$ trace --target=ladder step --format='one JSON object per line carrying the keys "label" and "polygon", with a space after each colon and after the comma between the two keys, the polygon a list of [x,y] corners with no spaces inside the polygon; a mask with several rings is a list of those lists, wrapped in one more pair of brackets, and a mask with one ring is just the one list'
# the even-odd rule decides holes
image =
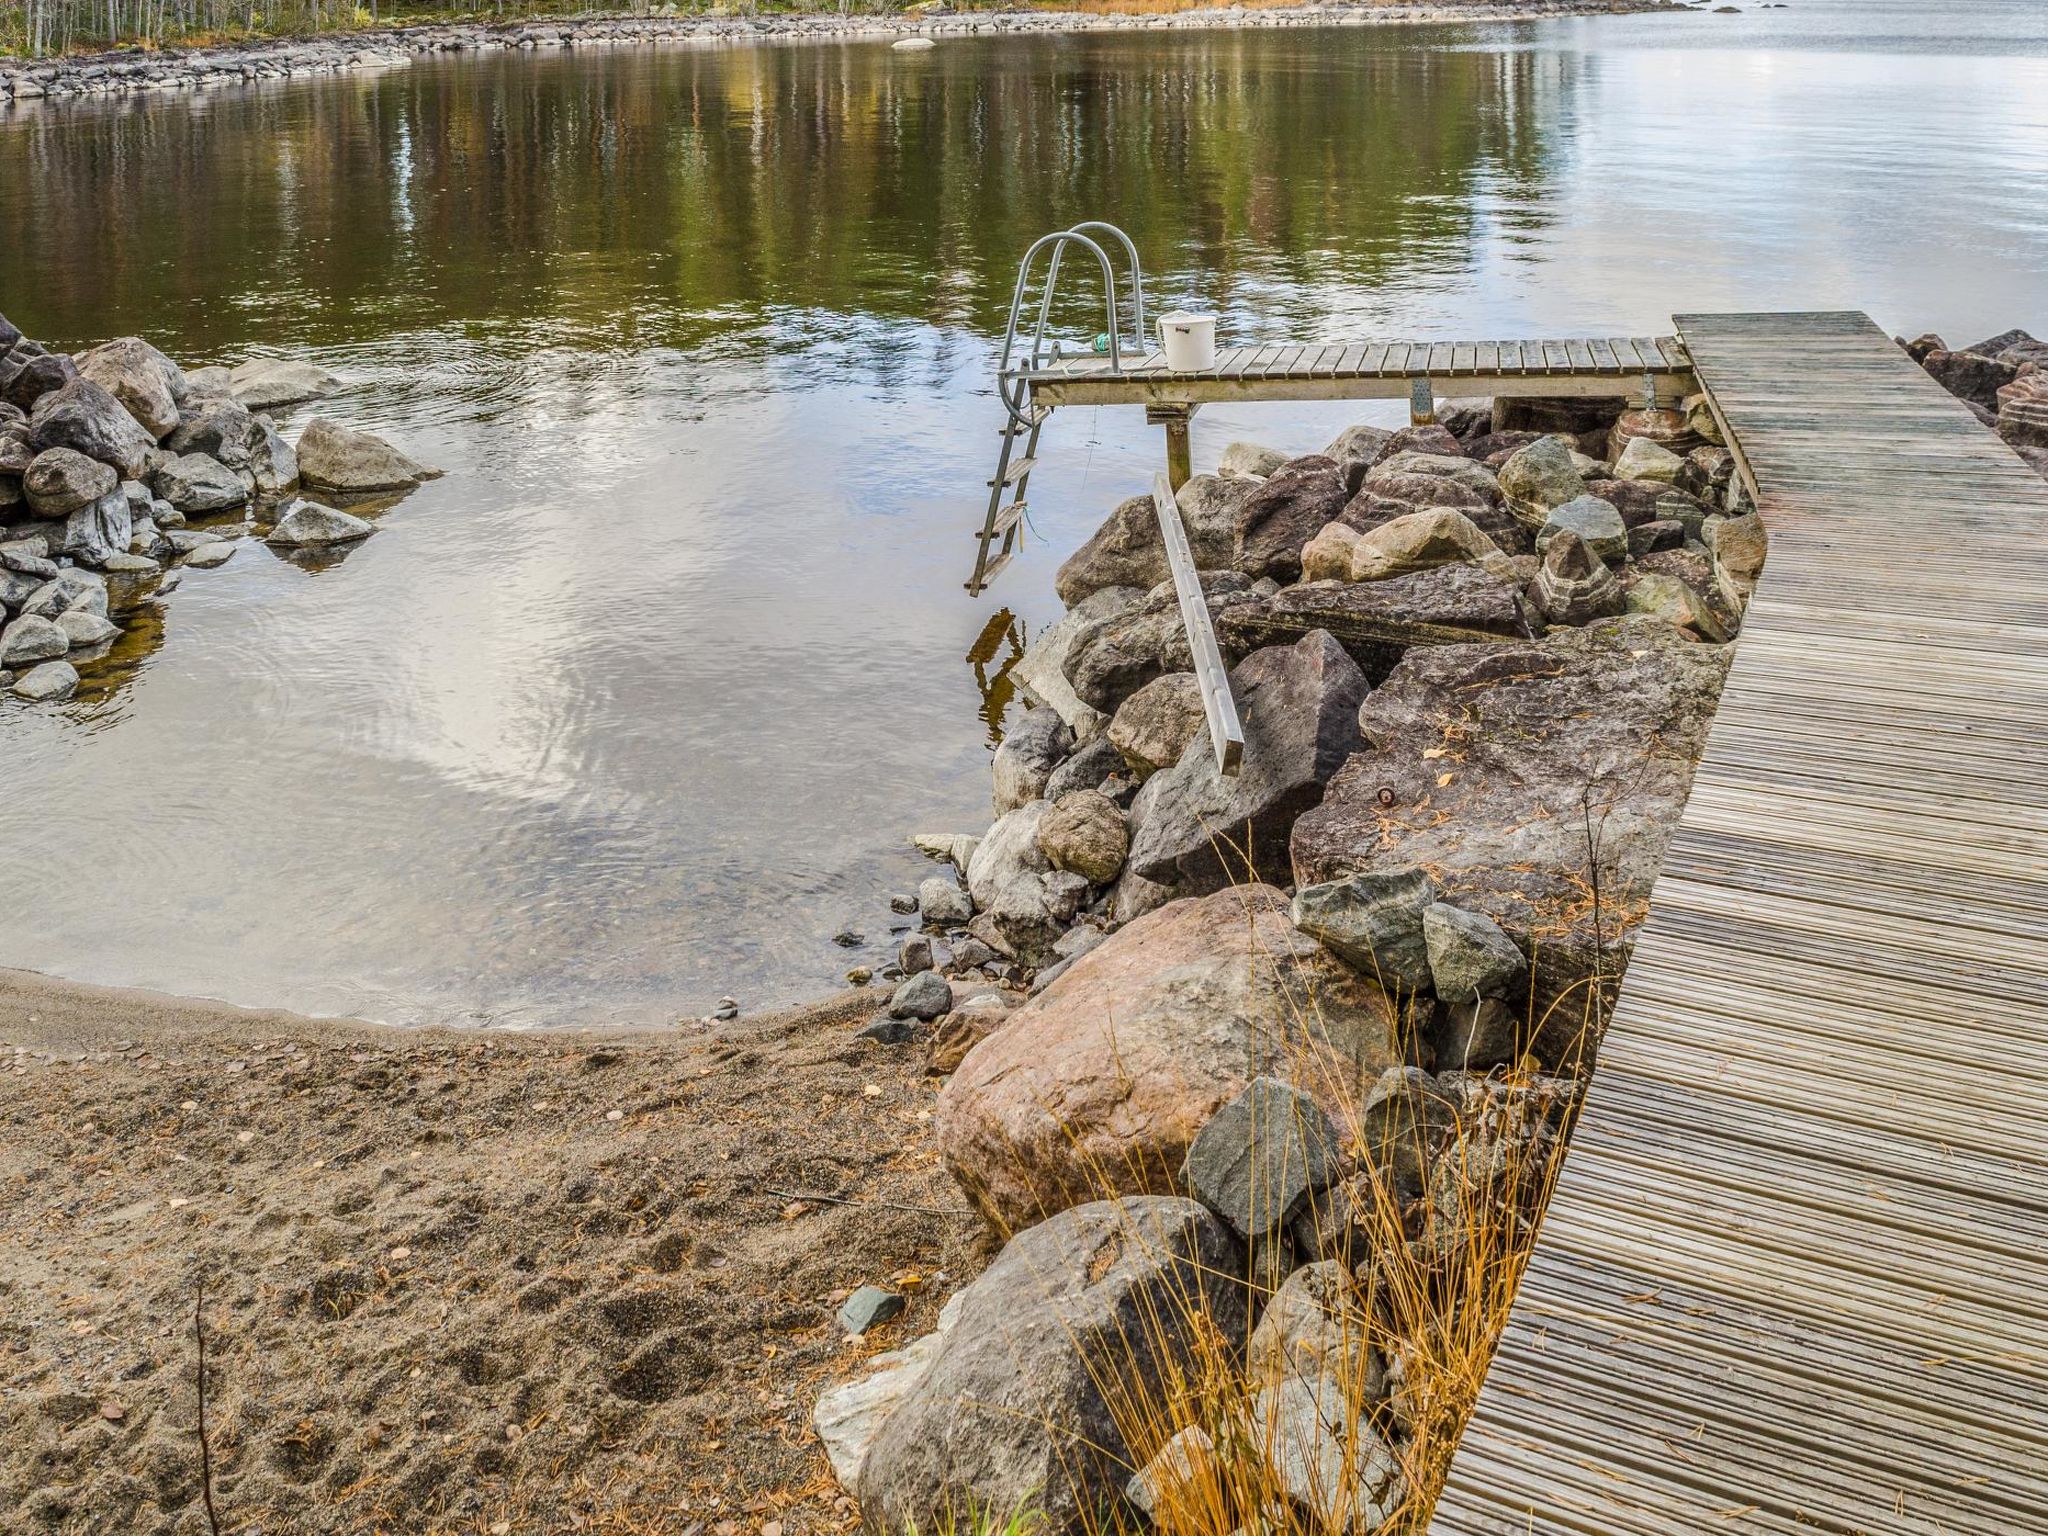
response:
{"label": "ladder step", "polygon": [[1037,458],[1028,456],[1013,461],[1009,464],[999,480],[993,479],[987,482],[992,487],[1013,485],[1025,478],[1031,471],[1037,462]]}
{"label": "ladder step", "polygon": [[1030,407],[1022,413],[1022,421],[1007,421],[999,430],[1000,435],[1009,436],[1021,436],[1040,425],[1052,414],[1054,408],[1050,406]]}
{"label": "ladder step", "polygon": [[987,536],[990,543],[1001,539],[1022,522],[1028,505],[1020,500],[1011,503],[1002,508],[991,526]]}
{"label": "ladder step", "polygon": [[983,568],[978,583],[969,582],[969,590],[977,593],[991,584],[1004,567],[1010,562],[1014,555],[1014,550],[1002,554],[987,563]]}

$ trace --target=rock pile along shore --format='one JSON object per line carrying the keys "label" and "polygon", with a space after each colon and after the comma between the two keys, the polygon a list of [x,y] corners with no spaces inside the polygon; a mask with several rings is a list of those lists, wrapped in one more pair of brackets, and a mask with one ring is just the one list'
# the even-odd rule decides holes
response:
{"label": "rock pile along shore", "polygon": [[[1766,550],[1765,532],[1704,398],[1665,411],[1569,400],[1452,401],[1430,427],[1348,429],[1322,453],[1294,459],[1242,442],[1180,492],[1184,520],[1246,732],[1241,772],[1218,774],[1149,497],[1126,500],[1057,574],[1067,609],[1012,669],[1030,703],[995,755],[992,828],[915,839],[951,869],[919,890],[926,930],[906,940],[881,1037],[924,1042],[940,1091],[938,1141],[956,1180],[1008,1246],[925,1335],[823,1396],[814,1418],[837,1473],[876,1529],[1030,1504],[1061,1534],[1159,1516],[1161,1500],[1285,1502],[1281,1530],[1371,1532],[1420,1496],[1458,1422],[1430,1365],[1475,1283],[1473,1253],[1503,1267],[1532,1227],[1696,763]],[[2048,473],[2048,348],[2015,331],[1956,353],[1930,337],[1902,346]],[[1188,1381],[1199,1337],[1221,1338],[1234,1393]]]}
{"label": "rock pile along shore", "polygon": [[952,12],[943,5],[917,5],[900,14],[866,15],[773,13],[747,16],[663,14],[388,28],[235,46],[156,50],[126,49],[102,54],[31,60],[0,57],[0,103],[199,89],[402,66],[421,56],[637,45],[912,39],[1106,31],[1371,25],[1518,19],[1683,9],[1664,0],[1451,0],[1437,4],[1356,4],[1335,2],[1263,10],[1229,6],[1167,14],[1129,15],[1020,10]]}
{"label": "rock pile along shore", "polygon": [[232,559],[244,535],[260,531],[274,549],[297,554],[334,551],[371,534],[374,525],[350,512],[297,497],[302,485],[336,501],[372,497],[384,503],[435,474],[376,437],[315,416],[291,445],[268,413],[327,394],[340,380],[309,363],[274,358],[186,371],[141,338],[122,337],[75,356],[48,352],[0,315],[0,688],[34,703],[66,699],[79,687],[78,665],[105,657],[121,637],[121,618],[175,591],[185,568],[211,569]]}

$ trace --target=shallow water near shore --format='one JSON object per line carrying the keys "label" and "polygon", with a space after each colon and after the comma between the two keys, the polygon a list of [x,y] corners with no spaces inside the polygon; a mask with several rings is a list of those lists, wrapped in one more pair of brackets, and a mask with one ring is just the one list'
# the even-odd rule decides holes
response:
{"label": "shallow water near shore", "polygon": [[[87,980],[403,1022],[654,1022],[703,1012],[728,992],[751,1009],[816,993],[887,950],[888,897],[929,871],[903,842],[912,829],[979,831],[988,819],[987,756],[1009,703],[1000,668],[1057,610],[1050,573],[1117,500],[1147,484],[1159,447],[1137,411],[1061,412],[1031,496],[1038,539],[984,599],[963,592],[1000,419],[988,373],[1018,254],[1044,229],[1092,215],[1124,223],[1154,270],[1154,304],[1216,307],[1226,341],[1656,332],[1675,309],[1851,308],[1959,343],[2020,323],[2048,335],[2048,13],[2025,0],[1937,8],[1891,0],[1814,0],[1785,9],[1454,28],[1144,34],[962,41],[910,56],[876,43],[494,56],[279,87],[0,113],[0,312],[55,346],[139,332],[191,365],[273,349],[313,357],[349,381],[321,412],[382,432],[449,473],[381,514],[379,534],[321,571],[246,546],[221,570],[199,572],[61,708],[0,703],[0,866],[10,902],[0,962]],[[1239,435],[1306,452],[1377,407],[1213,409],[1196,420],[1197,467]]]}

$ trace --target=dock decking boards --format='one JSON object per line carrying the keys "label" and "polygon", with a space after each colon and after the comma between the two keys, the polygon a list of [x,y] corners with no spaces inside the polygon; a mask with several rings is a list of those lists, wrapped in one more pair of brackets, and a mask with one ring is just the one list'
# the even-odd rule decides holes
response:
{"label": "dock decking boards", "polygon": [[1752,473],[1771,546],[1692,794],[1665,862],[1534,1258],[1431,1528],[1435,1536],[1676,1536],[1704,1532],[2002,1535],[2048,1531],[2048,487],[1861,314],[1681,315],[1677,329]]}

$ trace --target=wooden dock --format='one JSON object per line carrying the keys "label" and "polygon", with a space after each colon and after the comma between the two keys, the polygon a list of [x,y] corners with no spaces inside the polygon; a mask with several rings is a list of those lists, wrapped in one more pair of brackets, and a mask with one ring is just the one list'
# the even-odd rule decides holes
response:
{"label": "wooden dock", "polygon": [[1750,476],[1772,543],[1696,782],[1656,890],[1533,1261],[1431,1528],[1438,1536],[1693,1536],[1694,1532],[2008,1534],[2048,1530],[2048,487],[1862,314],[1680,316],[1682,342]]}

